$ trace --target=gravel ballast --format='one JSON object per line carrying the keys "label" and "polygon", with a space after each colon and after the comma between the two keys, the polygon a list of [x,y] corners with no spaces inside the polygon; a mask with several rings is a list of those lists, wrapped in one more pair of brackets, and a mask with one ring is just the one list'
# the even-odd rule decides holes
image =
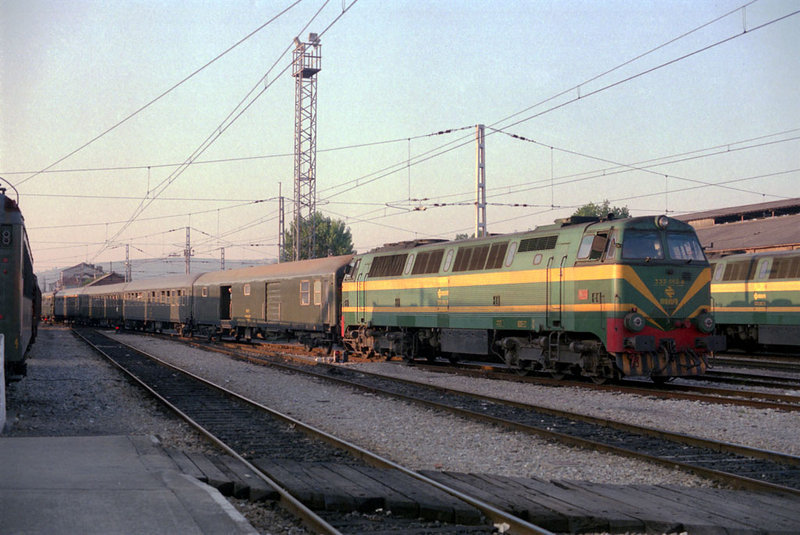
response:
{"label": "gravel ballast", "polygon": [[[7,423],[1,437],[37,436],[41,437],[56,436],[148,435],[156,436],[162,444],[185,452],[221,454],[220,450],[213,446],[193,428],[176,417],[137,386],[133,384],[117,369],[62,327],[44,327],[39,329],[38,339],[31,350],[27,377],[7,386]],[[298,520],[271,502],[254,503],[241,500],[229,499],[257,530],[264,535],[276,534],[301,535],[309,533]]]}
{"label": "gravel ballast", "polygon": [[[707,480],[677,471],[618,456],[569,447],[525,434],[503,430],[491,425],[475,422],[403,402],[343,388],[318,380],[230,359],[218,353],[194,349],[172,341],[122,334],[120,339],[188,370],[218,382],[248,397],[331,433],[363,446],[413,469],[444,470],[490,473],[513,476],[530,476],[548,480],[564,479],[623,484],[670,484],[699,486],[714,485]],[[797,453],[796,432],[800,419],[797,414],[675,400],[663,400],[628,394],[589,391],[571,387],[552,387],[430,373],[404,366],[377,362],[347,366],[412,378],[457,389],[600,416],[610,416],[621,421],[789,453]]]}

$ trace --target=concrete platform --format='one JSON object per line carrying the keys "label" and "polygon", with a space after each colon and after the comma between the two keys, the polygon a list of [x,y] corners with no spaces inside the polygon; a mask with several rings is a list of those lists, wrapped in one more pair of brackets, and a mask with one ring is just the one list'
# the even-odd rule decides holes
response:
{"label": "concrete platform", "polygon": [[168,467],[173,464],[150,437],[103,436],[93,437],[0,437],[0,534],[13,533],[60,535],[65,534],[253,534],[258,533],[237,510],[215,489],[189,476]]}

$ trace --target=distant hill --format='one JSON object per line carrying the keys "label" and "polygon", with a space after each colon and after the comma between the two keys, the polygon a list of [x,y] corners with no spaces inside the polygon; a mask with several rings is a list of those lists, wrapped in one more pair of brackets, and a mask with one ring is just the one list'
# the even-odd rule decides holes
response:
{"label": "distant hill", "polygon": [[[131,261],[132,280],[141,280],[170,275],[185,274],[185,264],[183,258],[159,258],[157,259],[137,259]],[[212,258],[193,258],[191,262],[191,273],[200,273],[221,270],[220,260]],[[64,268],[49,270],[36,273],[43,291],[49,291],[54,283],[59,279],[61,271],[71,266],[65,266]],[[267,264],[271,262],[264,261],[260,262],[254,261],[230,260],[226,259],[225,266],[226,270]],[[124,262],[105,263],[99,264],[105,273],[115,272],[124,275],[125,271]],[[44,288],[46,282],[48,289]]]}

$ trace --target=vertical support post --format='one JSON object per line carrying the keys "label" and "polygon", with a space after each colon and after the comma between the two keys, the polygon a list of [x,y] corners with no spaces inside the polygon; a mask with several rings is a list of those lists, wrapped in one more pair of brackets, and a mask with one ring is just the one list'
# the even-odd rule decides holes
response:
{"label": "vertical support post", "polygon": [[190,261],[191,255],[190,232],[190,227],[186,226],[186,243],[184,251],[185,263],[185,272],[187,275],[190,274]]}
{"label": "vertical support post", "polygon": [[125,250],[125,282],[131,282],[132,277],[131,274],[131,267],[129,251],[130,245],[126,243]]}
{"label": "vertical support post", "polygon": [[478,124],[476,128],[476,210],[475,237],[483,237],[487,236],[486,212],[486,179],[485,156],[485,128],[483,124]]}
{"label": "vertical support post", "polygon": [[[316,75],[321,69],[321,54],[318,34],[310,33],[308,43],[304,43],[295,37],[295,48],[293,56],[293,75],[295,79],[295,134],[294,197],[294,260],[298,260],[302,257],[313,258],[315,247],[316,177],[316,106],[317,100]],[[303,229],[307,235],[303,238]]]}
{"label": "vertical support post", "polygon": [[287,259],[286,256],[285,231],[285,217],[284,198],[282,195],[282,183],[279,182],[279,194],[278,198],[279,202],[279,207],[278,209],[279,213],[278,246],[278,262],[280,263]]}

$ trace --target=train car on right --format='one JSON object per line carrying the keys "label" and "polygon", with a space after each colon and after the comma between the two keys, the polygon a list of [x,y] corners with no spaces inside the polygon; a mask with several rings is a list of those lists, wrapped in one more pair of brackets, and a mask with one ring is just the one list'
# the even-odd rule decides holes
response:
{"label": "train car on right", "polygon": [[756,349],[760,346],[777,347],[800,347],[800,250],[778,252],[738,254],[710,260],[713,275],[711,289],[718,332],[726,336],[729,346],[750,350]]}

